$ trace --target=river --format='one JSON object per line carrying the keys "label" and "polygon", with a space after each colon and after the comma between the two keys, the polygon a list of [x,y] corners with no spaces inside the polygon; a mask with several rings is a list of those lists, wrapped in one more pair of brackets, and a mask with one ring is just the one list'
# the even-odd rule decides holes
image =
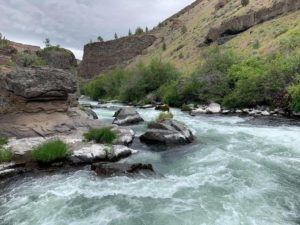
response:
{"label": "river", "polygon": [[[156,171],[162,177],[141,177],[137,178],[117,177],[104,179],[97,177],[87,169],[80,171],[35,178],[31,177],[20,179],[3,188],[0,192],[0,225],[83,225],[87,224],[104,225],[293,225],[300,224],[300,127],[283,123],[279,124],[266,123],[262,121],[253,123],[249,118],[213,116],[203,116],[193,117],[176,109],[172,109],[175,119],[182,121],[188,125],[196,136],[196,142],[190,145],[173,148],[166,148],[150,147],[140,143],[137,138],[131,147],[140,151],[139,153],[123,161],[152,163]],[[147,122],[133,127],[138,137],[146,128],[146,123],[154,119],[159,112],[152,109],[139,109],[140,114]],[[111,122],[114,111],[105,109],[97,109],[96,112],[103,121]]]}

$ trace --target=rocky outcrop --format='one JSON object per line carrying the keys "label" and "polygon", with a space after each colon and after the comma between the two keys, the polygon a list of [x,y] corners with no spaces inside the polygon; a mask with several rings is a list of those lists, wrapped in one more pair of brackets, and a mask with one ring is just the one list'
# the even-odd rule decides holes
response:
{"label": "rocky outcrop", "polygon": [[37,55],[42,58],[46,65],[47,65],[54,68],[62,69],[66,70],[77,67],[77,61],[73,53],[67,49],[55,47],[50,47],[48,48],[47,48],[37,52]]}
{"label": "rocky outcrop", "polygon": [[18,68],[0,69],[0,113],[33,112],[37,112],[44,111],[48,113],[55,112],[67,111],[69,105],[74,104],[76,105],[76,98],[75,96],[77,88],[76,77],[71,73],[66,71],[47,67],[42,68]]}
{"label": "rocky outcrop", "polygon": [[115,118],[113,122],[113,124],[120,125],[127,125],[136,124],[141,122],[144,121],[136,110],[132,107],[124,107],[126,108],[122,108],[117,111],[114,116]]}
{"label": "rocky outcrop", "polygon": [[42,49],[38,46],[36,46],[25,44],[19,43],[11,41],[8,41],[8,43],[11,47],[15,48],[17,52],[24,52],[35,53],[41,50]]}
{"label": "rocky outcrop", "polygon": [[98,42],[92,43],[85,45],[84,50],[84,56],[79,68],[79,75],[84,78],[89,79],[93,78],[95,76],[100,74],[105,71],[115,68],[120,67],[127,65],[130,60],[139,55],[147,48],[151,46],[155,41],[156,37],[152,35],[140,35],[136,36],[125,37],[115,40],[104,42]]}
{"label": "rocky outcrop", "polygon": [[137,164],[133,164],[115,163],[99,163],[97,164],[93,164],[91,167],[92,170],[96,172],[97,175],[102,177],[123,176],[128,176],[130,177],[140,175],[145,176],[151,176],[155,175],[155,172],[151,164],[140,164],[142,163]]}
{"label": "rocky outcrop", "polygon": [[277,17],[281,15],[295,10],[300,9],[300,0],[285,0],[274,4],[272,7],[267,8],[263,8],[257,11],[253,12],[249,12],[248,14],[232,18],[227,21],[223,22],[220,26],[216,28],[212,28],[209,32],[204,43],[209,44],[216,41],[220,44],[225,42],[235,35],[245,31],[253,26],[266,21]]}
{"label": "rocky outcrop", "polygon": [[90,146],[86,146],[76,150],[70,155],[68,159],[71,163],[76,165],[81,164],[88,164],[98,162],[103,162],[107,161],[111,162],[115,162],[127,157],[134,153],[138,152],[137,151],[121,145],[117,145],[109,146],[97,144],[94,144]]}
{"label": "rocky outcrop", "polygon": [[193,142],[194,138],[192,133],[186,126],[186,125],[178,121],[174,120],[164,120],[164,121],[157,123],[158,122],[153,122],[149,124],[147,132],[140,137],[141,141],[151,144],[157,144],[157,143],[169,145],[188,144]]}
{"label": "rocky outcrop", "polygon": [[196,109],[191,111],[191,115],[194,116],[201,114],[218,114],[222,112],[222,109],[220,104],[214,103],[212,103],[207,106],[201,106]]}

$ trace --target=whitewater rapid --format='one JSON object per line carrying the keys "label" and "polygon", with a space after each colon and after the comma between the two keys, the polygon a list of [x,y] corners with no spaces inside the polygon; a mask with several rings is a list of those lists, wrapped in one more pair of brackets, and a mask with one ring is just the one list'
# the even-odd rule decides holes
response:
{"label": "whitewater rapid", "polygon": [[[164,148],[150,147],[140,143],[137,138],[131,147],[140,151],[139,153],[123,161],[152,163],[157,172],[162,177],[138,178],[116,177],[104,179],[97,177],[87,169],[80,171],[43,177],[26,177],[3,187],[0,192],[0,225],[12,224],[25,225],[83,225],[87,224],[112,225],[252,225],[293,225],[300,224],[300,127],[284,124],[271,126],[264,123],[252,123],[250,118],[211,116],[192,117],[176,109],[172,109],[175,118],[187,124],[196,136],[196,142],[190,145],[173,148]],[[147,123],[155,118],[158,112],[152,109],[139,109],[141,116],[147,121],[143,124],[132,127],[138,135],[145,131]],[[114,111],[106,109],[95,109],[101,120],[111,122]]]}

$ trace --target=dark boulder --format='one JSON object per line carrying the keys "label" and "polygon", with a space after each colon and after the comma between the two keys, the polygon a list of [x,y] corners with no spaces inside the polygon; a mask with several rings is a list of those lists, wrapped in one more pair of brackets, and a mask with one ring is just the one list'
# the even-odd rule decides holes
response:
{"label": "dark boulder", "polygon": [[143,175],[152,176],[156,174],[151,164],[140,164],[142,163],[134,164],[114,163],[97,163],[99,164],[94,164],[91,166],[91,170],[95,171],[97,175],[102,177],[123,176],[127,176],[131,177],[132,176]]}
{"label": "dark boulder", "polygon": [[160,123],[154,122],[149,124],[147,132],[140,137],[140,140],[147,143],[152,144],[156,144],[158,143],[168,145],[173,145],[188,144],[193,142],[194,138],[192,133],[186,126],[186,125],[178,121],[174,120],[165,120],[161,122],[158,122]]}
{"label": "dark boulder", "polygon": [[163,105],[158,105],[154,108],[156,109],[154,110],[165,111],[163,112],[170,111],[170,107],[166,104],[161,104]]}
{"label": "dark boulder", "polygon": [[118,110],[114,115],[115,119],[114,118],[113,124],[120,125],[125,125],[136,124],[141,122],[144,121],[136,110],[132,107],[126,107]]}

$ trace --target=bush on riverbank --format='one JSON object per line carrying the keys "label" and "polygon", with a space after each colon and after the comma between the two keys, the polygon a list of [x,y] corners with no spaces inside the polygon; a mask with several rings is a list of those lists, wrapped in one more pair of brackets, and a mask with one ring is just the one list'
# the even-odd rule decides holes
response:
{"label": "bush on riverbank", "polygon": [[62,141],[58,139],[54,139],[56,140],[51,140],[41,144],[33,149],[32,154],[32,159],[39,162],[44,163],[49,163],[53,162],[57,160],[63,159],[67,156],[68,152],[68,148],[67,144]]}
{"label": "bush on riverbank", "polygon": [[154,58],[148,65],[141,63],[129,70],[114,70],[110,72],[103,74],[87,84],[85,90],[87,94],[94,100],[103,99],[119,99],[125,102],[131,102],[136,103],[144,99],[146,95],[157,90],[160,86],[165,84],[173,80],[179,79],[179,72],[170,64],[164,63]]}
{"label": "bush on riverbank", "polygon": [[86,141],[94,141],[97,143],[108,144],[112,144],[113,142],[117,137],[116,133],[109,128],[103,128],[99,129],[93,129],[88,132],[84,134],[84,137]]}
{"label": "bush on riverbank", "polygon": [[0,137],[0,147],[1,147],[6,144],[8,143],[8,138],[4,137]]}
{"label": "bush on riverbank", "polygon": [[[289,36],[279,42],[281,43],[280,51],[263,56],[257,55],[245,55],[235,50],[229,49],[223,46],[212,46],[204,49],[202,58],[203,60],[196,71],[187,76],[180,76],[179,72],[170,64],[165,64],[157,60],[152,61],[149,65],[140,64],[130,70],[121,70],[116,83],[114,76],[106,76],[106,78],[98,78],[87,86],[87,92],[93,99],[102,98],[117,98],[125,102],[137,103],[144,99],[150,93],[155,94],[162,102],[172,106],[180,107],[181,105],[192,103],[207,104],[211,102],[216,102],[228,108],[242,108],[255,107],[261,105],[298,112],[300,111],[299,100],[299,83],[296,78],[300,71],[300,32],[292,32]],[[101,82],[97,83],[97,79],[106,80]]]}
{"label": "bush on riverbank", "polygon": [[0,146],[0,163],[7,162],[8,162],[12,160],[14,155],[11,149],[7,149]]}

